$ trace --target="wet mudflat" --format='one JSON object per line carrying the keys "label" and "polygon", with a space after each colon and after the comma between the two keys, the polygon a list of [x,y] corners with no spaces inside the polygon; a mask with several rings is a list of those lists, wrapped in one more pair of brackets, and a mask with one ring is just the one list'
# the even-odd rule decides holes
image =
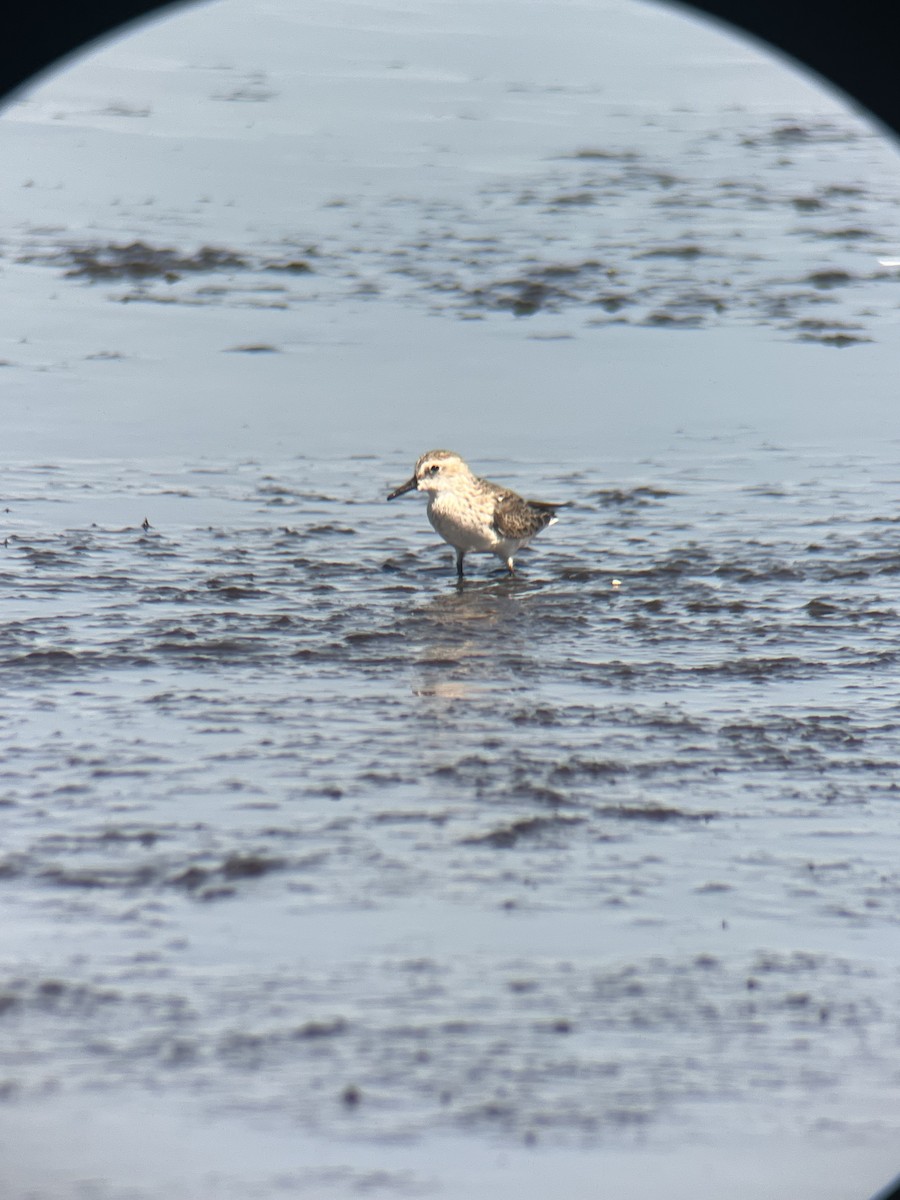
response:
{"label": "wet mudflat", "polygon": [[[658,109],[655,75],[630,106],[581,76],[452,74],[454,122],[427,108],[447,85],[425,34],[386,57],[397,15],[371,9],[380,39],[366,60],[346,28],[336,59],[286,66],[290,5],[249,28],[238,4],[188,14],[174,43],[162,25],[7,113],[5,133],[27,202],[2,232],[7,316],[3,379],[21,400],[7,427],[0,536],[0,1128],[9,1185],[37,1198],[274,1195],[536,1195],[565,1179],[570,1196],[593,1195],[598,1170],[635,1196],[700,1175],[747,1196],[774,1194],[772,1172],[798,1196],[873,1191],[891,1172],[898,1113],[897,623],[896,273],[885,265],[897,219],[893,152],[836,104],[792,81],[750,105],[745,77],[701,42],[709,76],[689,107]],[[384,503],[421,451],[442,443],[522,494],[569,504],[507,579],[483,556],[461,587],[416,495]],[[312,120],[298,89],[311,78],[319,89],[373,86],[406,135],[377,171],[363,131],[317,130],[305,173],[285,121]],[[167,96],[173,87],[199,97],[205,136],[188,142]],[[427,6],[434,46],[472,46],[448,5]],[[649,10],[611,3],[596,9],[626,41]],[[507,160],[497,160],[497,95],[519,115]],[[111,143],[133,148],[127,171],[112,168]],[[320,56],[336,32],[310,22]],[[24,164],[37,144],[53,167]]]}
{"label": "wet mudflat", "polygon": [[97,466],[9,472],[21,522],[4,547],[3,880],[7,968],[2,993],[7,1101],[27,1107],[49,1094],[156,1092],[333,1136],[376,1137],[450,1132],[588,1147],[701,1136],[712,1116],[720,1129],[876,1138],[890,1125],[895,1082],[895,963],[880,954],[896,940],[898,889],[894,836],[899,725],[893,687],[897,590],[892,488],[872,463],[841,493],[837,460],[806,463],[794,487],[725,486],[696,467],[655,468],[653,488],[587,468],[535,471],[541,494],[566,494],[575,502],[511,582],[476,558],[471,579],[457,589],[447,549],[430,545],[417,499],[400,516],[373,493],[372,470],[399,478],[404,466],[365,459],[182,471],[183,505],[215,499],[221,523],[48,529],[49,516],[88,483],[152,514],[170,479]]}

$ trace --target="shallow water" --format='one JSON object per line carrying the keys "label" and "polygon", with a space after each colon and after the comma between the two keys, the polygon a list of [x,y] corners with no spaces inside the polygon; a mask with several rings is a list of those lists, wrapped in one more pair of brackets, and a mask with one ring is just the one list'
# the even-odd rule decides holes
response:
{"label": "shallow water", "polygon": [[[572,502],[511,582],[483,559],[458,588],[449,554],[425,531],[419,498],[388,510],[371,485],[400,478],[406,464],[363,459],[162,470],[103,464],[10,471],[3,583],[4,943],[19,956],[3,987],[11,1096],[26,1101],[48,1086],[201,1090],[215,1105],[276,1112],[305,1126],[346,1127],[339,1098],[358,1088],[351,1129],[365,1135],[456,1130],[614,1143],[630,1129],[701,1128],[711,1104],[722,1128],[892,1127],[894,966],[870,953],[897,940],[898,884],[893,837],[900,727],[894,690],[897,569],[894,541],[896,494],[887,463],[857,463],[849,486],[845,460],[779,455],[781,486],[760,485],[773,451],[734,452],[704,470],[690,456],[654,466],[652,488],[589,466],[530,470],[536,492]],[[151,524],[65,526],[66,495],[116,495]],[[314,919],[349,953],[304,949]],[[231,930],[236,946],[205,947],[211,920]],[[186,515],[157,526],[157,496]],[[354,925],[374,919],[372,949]],[[464,929],[443,945],[446,923]]]}
{"label": "shallow water", "polygon": [[[834,102],[721,39],[661,14],[668,41],[646,45],[648,6],[563,7],[568,34],[602,16],[644,72],[626,104],[613,53],[602,85],[576,55],[565,84],[525,61],[484,63],[457,6],[419,5],[397,66],[398,13],[366,5],[344,30],[310,17],[300,63],[287,67],[292,7],[270,4],[252,31],[239,4],[204,7],[106,52],[8,113],[3,132],[14,172],[40,147],[26,204],[4,229],[5,380],[16,392],[4,444],[0,609],[0,1086],[6,1175],[22,1193],[41,1197],[278,1194],[536,1194],[549,1163],[574,1196],[592,1194],[585,1152],[610,1165],[623,1195],[651,1156],[653,1188],[690,1176],[709,1155],[714,1186],[775,1195],[763,1162],[803,1195],[792,1169],[807,1163],[809,1194],[873,1191],[893,1167],[898,1105],[897,649],[896,272],[877,263],[897,243],[894,153]],[[451,444],[485,475],[566,507],[506,580],[493,559],[475,557],[462,587],[416,496],[384,502],[430,444]],[[285,123],[315,113],[331,127],[307,130],[301,232],[284,232],[298,152]],[[374,81],[390,149],[383,163],[353,121],[353,98]],[[661,64],[692,67],[688,98],[660,109]],[[193,166],[159,173],[153,210],[136,216],[142,178],[189,147]],[[170,95],[192,95],[204,135],[188,143]],[[161,1153],[133,1176],[143,1148],[111,1153],[146,1125]],[[545,6],[532,4],[519,50],[536,53]],[[28,1129],[46,1126],[57,1157],[43,1163]],[[302,84],[325,91],[332,107],[302,107]]]}

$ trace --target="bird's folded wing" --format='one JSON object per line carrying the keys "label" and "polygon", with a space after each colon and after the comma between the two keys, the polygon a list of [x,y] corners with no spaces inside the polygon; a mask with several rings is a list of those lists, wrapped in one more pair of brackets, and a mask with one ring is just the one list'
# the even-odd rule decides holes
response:
{"label": "bird's folded wing", "polygon": [[531,537],[544,528],[553,520],[556,505],[527,501],[512,493],[499,493],[496,498],[492,522],[493,527],[500,537],[514,539]]}

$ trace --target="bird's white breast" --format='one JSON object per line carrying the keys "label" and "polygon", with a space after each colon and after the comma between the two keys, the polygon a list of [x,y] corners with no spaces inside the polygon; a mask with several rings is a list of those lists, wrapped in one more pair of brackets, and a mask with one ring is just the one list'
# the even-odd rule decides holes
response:
{"label": "bird's white breast", "polygon": [[496,546],[499,539],[492,525],[493,513],[493,500],[489,497],[483,497],[475,492],[443,491],[429,495],[427,514],[432,526],[443,539],[459,549],[468,550],[491,550]]}

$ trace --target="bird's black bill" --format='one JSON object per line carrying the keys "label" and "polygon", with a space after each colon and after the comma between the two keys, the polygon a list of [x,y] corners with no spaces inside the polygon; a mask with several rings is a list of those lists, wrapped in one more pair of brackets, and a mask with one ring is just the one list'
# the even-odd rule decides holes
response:
{"label": "bird's black bill", "polygon": [[417,478],[413,475],[409,480],[389,494],[387,498],[389,501],[409,491],[417,488],[418,484]]}

